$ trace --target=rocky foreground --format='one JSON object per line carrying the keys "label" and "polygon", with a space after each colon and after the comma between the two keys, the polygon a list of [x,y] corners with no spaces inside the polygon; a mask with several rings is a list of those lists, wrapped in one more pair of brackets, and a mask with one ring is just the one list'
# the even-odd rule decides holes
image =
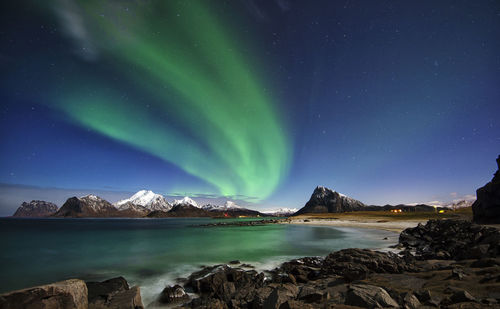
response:
{"label": "rocky foreground", "polygon": [[[175,286],[167,286],[154,302],[147,307],[192,308],[377,308],[383,307],[406,308],[500,308],[500,233],[496,228],[477,225],[467,221],[455,220],[429,220],[427,224],[404,230],[400,235],[399,243],[395,246],[401,253],[381,252],[364,249],[347,249],[334,252],[325,257],[306,257],[283,263],[280,267],[270,271],[258,272],[248,265],[233,261],[226,265],[205,267],[186,278],[180,278]],[[138,287],[130,288],[124,278],[116,278],[102,282],[85,282],[75,279],[0,295],[0,308],[143,308]]]}

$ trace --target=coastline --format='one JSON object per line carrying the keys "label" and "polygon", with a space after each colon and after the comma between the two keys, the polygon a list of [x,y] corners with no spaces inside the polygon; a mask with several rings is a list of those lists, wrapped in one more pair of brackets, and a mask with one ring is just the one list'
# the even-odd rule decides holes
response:
{"label": "coastline", "polygon": [[[187,306],[193,308],[311,308],[346,305],[353,308],[380,307],[401,307],[405,308],[434,307],[500,308],[500,298],[496,292],[500,286],[500,258],[500,234],[497,228],[478,225],[466,220],[430,220],[425,224],[403,231],[400,235],[391,230],[409,224],[418,224],[418,220],[400,220],[396,222],[378,222],[370,220],[336,220],[318,218],[308,219],[290,220],[290,224],[328,226],[341,230],[363,229],[374,225],[378,231],[362,231],[368,238],[379,234],[393,234],[398,240],[386,236],[387,243],[397,243],[396,250],[365,249],[353,248],[333,251],[326,255],[290,259],[278,265],[250,265],[238,260],[187,270],[179,277],[163,278],[157,281],[154,287],[142,284],[130,286],[122,276],[99,282],[92,282],[75,279],[10,292],[0,295],[0,305],[16,303],[20,297],[41,302],[50,299],[65,298],[68,293],[79,297],[80,301],[95,306],[129,308],[178,308]],[[41,299],[36,298],[35,291],[43,291]]]}
{"label": "coastline", "polygon": [[413,220],[395,221],[381,220],[359,219],[341,220],[343,219],[317,218],[310,218],[306,219],[290,219],[281,223],[282,224],[311,225],[322,226],[345,227],[358,228],[375,229],[382,230],[399,233],[407,228],[411,228],[416,226],[420,223],[425,224],[428,220]]}

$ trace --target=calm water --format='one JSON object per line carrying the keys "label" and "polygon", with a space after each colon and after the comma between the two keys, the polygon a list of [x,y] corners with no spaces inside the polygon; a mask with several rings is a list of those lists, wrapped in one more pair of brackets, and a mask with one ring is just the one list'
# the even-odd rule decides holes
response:
{"label": "calm water", "polygon": [[392,242],[382,239],[395,234],[376,230],[290,225],[270,225],[254,227],[199,227],[193,226],[216,221],[212,219],[29,219],[10,219],[0,219],[0,237],[2,244],[0,252],[0,293],[6,291],[69,278],[80,278],[88,280],[101,280],[122,275],[133,285],[140,284],[145,305],[152,300],[166,284],[171,283],[178,277],[185,276],[202,265],[222,263],[237,259],[254,265],[261,269],[269,269],[288,259],[305,256],[325,255],[332,251],[348,247],[369,248],[384,248]]}

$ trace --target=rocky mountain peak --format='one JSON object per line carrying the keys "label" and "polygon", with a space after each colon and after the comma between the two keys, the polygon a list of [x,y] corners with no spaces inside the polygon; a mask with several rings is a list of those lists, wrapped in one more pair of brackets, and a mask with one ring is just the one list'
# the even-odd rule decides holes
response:
{"label": "rocky mountain peak", "polygon": [[80,198],[74,197],[68,199],[55,214],[55,216],[68,217],[99,217],[114,216],[119,212],[112,204],[105,200],[95,195],[91,194]]}
{"label": "rocky mountain peak", "polygon": [[311,213],[335,213],[352,211],[359,210],[366,206],[361,202],[323,186],[317,186],[313,192],[309,200],[304,207],[299,210],[296,214]]}
{"label": "rocky mountain peak", "polygon": [[174,200],[173,205],[173,206],[184,205],[194,206],[195,207],[200,208],[198,204],[192,199],[187,196],[180,200]]}
{"label": "rocky mountain peak", "polygon": [[53,214],[57,211],[58,207],[54,204],[49,202],[38,200],[33,200],[30,202],[23,202],[13,215],[15,217],[44,217],[49,216]]}

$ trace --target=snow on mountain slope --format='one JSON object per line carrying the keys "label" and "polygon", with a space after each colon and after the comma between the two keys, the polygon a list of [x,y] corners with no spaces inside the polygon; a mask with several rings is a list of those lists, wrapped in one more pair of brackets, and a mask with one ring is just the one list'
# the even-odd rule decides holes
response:
{"label": "snow on mountain slope", "polygon": [[129,203],[137,205],[142,206],[152,211],[158,210],[161,211],[169,211],[173,206],[161,195],[153,192],[149,190],[140,190],[132,196],[130,198],[119,201],[114,204],[118,209],[123,210],[130,208]]}
{"label": "snow on mountain slope", "polygon": [[239,206],[234,202],[230,201],[226,201],[224,205],[216,205],[208,204],[201,207],[204,209],[210,211],[225,211],[239,209],[244,209],[243,207]]}
{"label": "snow on mountain slope", "polygon": [[201,208],[195,201],[190,198],[187,196],[180,200],[175,200],[174,199],[173,206],[182,205],[190,205],[199,208]]}
{"label": "snow on mountain slope", "polygon": [[279,209],[274,209],[262,211],[262,213],[279,216],[288,216],[293,214],[299,210],[296,208],[277,208]]}

